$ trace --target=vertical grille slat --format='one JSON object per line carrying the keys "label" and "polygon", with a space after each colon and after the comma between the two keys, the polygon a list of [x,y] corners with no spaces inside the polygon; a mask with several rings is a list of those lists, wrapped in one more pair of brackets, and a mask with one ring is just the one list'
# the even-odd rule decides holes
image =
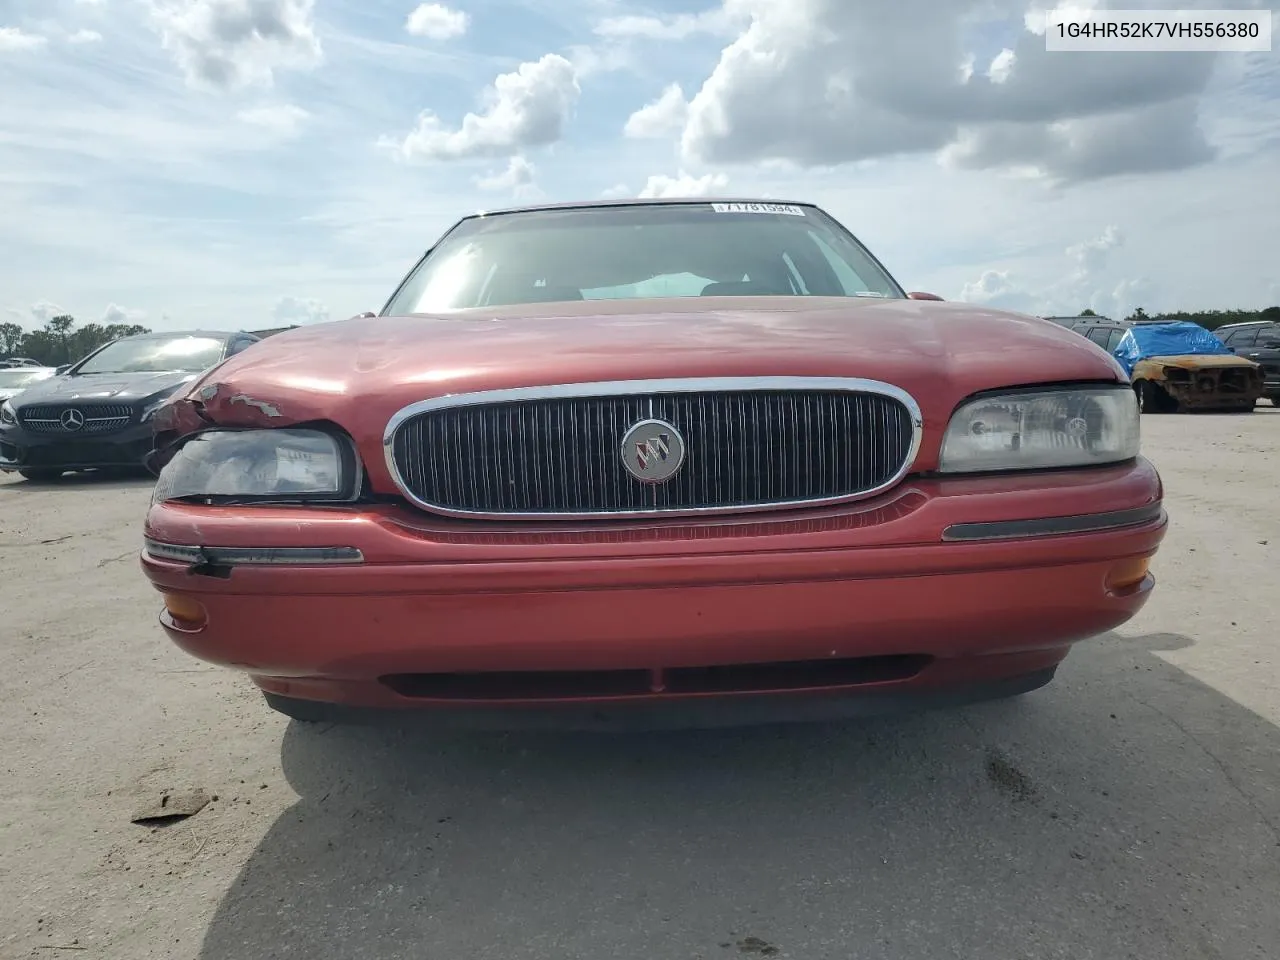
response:
{"label": "vertical grille slat", "polygon": [[[754,509],[854,498],[886,487],[905,470],[916,439],[916,416],[900,398],[884,393],[853,389],[724,389],[593,395],[585,384],[583,395],[538,397],[536,389],[518,399],[443,404],[409,416],[394,428],[389,457],[403,491],[421,507],[459,515],[516,516],[581,516]],[[622,438],[634,424],[651,417],[671,422],[685,442],[684,466],[665,483],[647,484],[636,480],[622,463]]]}

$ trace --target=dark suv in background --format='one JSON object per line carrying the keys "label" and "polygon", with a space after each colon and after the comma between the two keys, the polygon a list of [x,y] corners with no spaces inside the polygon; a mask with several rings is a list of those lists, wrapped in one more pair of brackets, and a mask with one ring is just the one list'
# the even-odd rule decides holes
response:
{"label": "dark suv in background", "polygon": [[1071,318],[1049,318],[1099,345],[1109,353],[1113,353],[1125,333],[1133,324],[1129,321],[1112,319],[1100,316],[1083,316]]}
{"label": "dark suv in background", "polygon": [[1232,351],[1238,355],[1254,361],[1262,366],[1265,394],[1274,406],[1280,406],[1280,322],[1264,320],[1224,325],[1214,331]]}

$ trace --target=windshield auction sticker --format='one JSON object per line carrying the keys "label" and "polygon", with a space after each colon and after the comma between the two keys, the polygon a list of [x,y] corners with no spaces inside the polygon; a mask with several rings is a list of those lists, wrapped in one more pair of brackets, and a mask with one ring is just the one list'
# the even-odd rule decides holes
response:
{"label": "windshield auction sticker", "polygon": [[723,213],[776,214],[782,215],[805,216],[804,210],[800,207],[792,205],[765,203],[753,203],[734,202],[730,203],[711,203],[714,212]]}

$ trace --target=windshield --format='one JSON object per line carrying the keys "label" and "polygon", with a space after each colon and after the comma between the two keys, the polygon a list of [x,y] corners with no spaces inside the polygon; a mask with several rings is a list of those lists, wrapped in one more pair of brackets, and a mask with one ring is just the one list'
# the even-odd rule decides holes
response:
{"label": "windshield", "polygon": [[37,381],[49,378],[53,375],[53,370],[40,368],[32,369],[13,368],[11,369],[0,369],[0,389],[12,389],[25,387]]}
{"label": "windshield", "polygon": [[768,203],[708,203],[662,204],[530,211],[467,219],[450,232],[414,271],[384,309],[384,315],[435,312],[479,307],[574,300],[605,300],[711,296],[904,297],[903,291],[845,229],[816,208]]}
{"label": "windshield", "polygon": [[102,349],[73,372],[78,375],[107,373],[196,372],[212,367],[222,359],[224,340],[206,337],[179,336],[171,338],[152,337],[117,341]]}

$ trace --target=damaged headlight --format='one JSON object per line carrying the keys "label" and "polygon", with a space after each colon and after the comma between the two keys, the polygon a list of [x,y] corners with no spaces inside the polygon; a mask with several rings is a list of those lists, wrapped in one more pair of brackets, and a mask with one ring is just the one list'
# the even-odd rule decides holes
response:
{"label": "damaged headlight", "polygon": [[345,438],[317,429],[282,428],[251,430],[212,430],[198,434],[186,441],[160,472],[152,503],[188,498],[212,501],[349,501],[356,498],[359,488],[359,469],[353,445]]}
{"label": "damaged headlight", "polygon": [[1140,417],[1136,396],[1128,387],[1096,387],[1045,389],[990,395],[965,402],[952,416],[943,440],[939,468],[941,472],[980,472],[1099,465],[1132,459],[1139,453]]}

